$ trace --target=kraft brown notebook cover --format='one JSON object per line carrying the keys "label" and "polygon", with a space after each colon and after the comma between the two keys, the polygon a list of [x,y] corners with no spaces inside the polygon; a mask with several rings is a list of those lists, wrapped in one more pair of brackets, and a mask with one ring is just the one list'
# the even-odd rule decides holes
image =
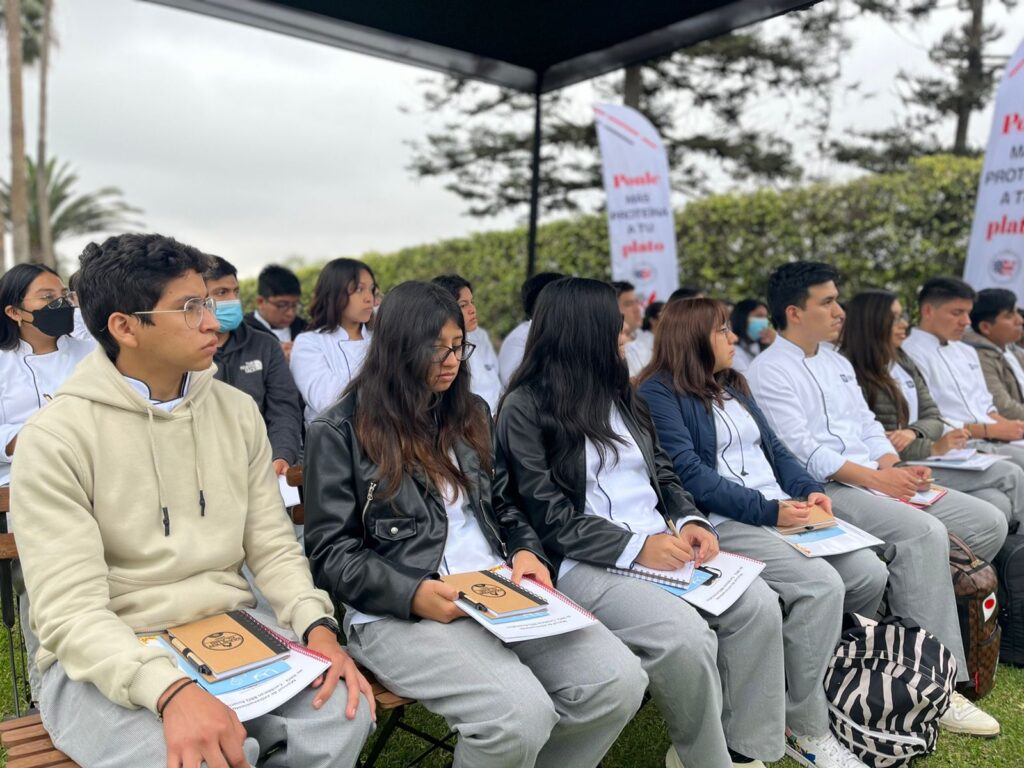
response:
{"label": "kraft brown notebook cover", "polygon": [[776,528],[782,535],[787,535],[832,527],[836,524],[834,517],[827,512],[820,506],[816,504],[811,506],[809,510],[810,514],[809,519],[805,523],[796,525],[786,526],[776,526]]}
{"label": "kraft brown notebook cover", "polygon": [[285,657],[289,650],[287,645],[274,633],[245,611],[232,611],[166,630],[172,646],[208,679],[218,680],[259,667]]}
{"label": "kraft brown notebook cover", "polygon": [[548,604],[541,598],[533,595],[501,576],[489,571],[475,571],[441,576],[441,580],[459,590],[461,597],[475,605],[478,609],[494,618],[508,617],[542,610]]}

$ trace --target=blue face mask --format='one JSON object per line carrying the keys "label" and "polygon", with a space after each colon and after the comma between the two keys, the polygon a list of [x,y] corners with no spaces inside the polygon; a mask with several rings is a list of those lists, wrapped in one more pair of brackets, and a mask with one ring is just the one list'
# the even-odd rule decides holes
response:
{"label": "blue face mask", "polygon": [[219,323],[219,332],[226,333],[235,330],[242,323],[243,317],[242,305],[240,300],[224,300],[216,302],[215,316]]}
{"label": "blue face mask", "polygon": [[769,327],[769,319],[761,317],[752,317],[748,319],[747,332],[750,339],[757,341],[763,331]]}

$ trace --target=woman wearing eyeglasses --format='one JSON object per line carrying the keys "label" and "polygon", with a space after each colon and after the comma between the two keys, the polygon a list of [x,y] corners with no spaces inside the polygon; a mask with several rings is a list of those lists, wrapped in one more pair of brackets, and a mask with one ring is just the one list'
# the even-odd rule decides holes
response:
{"label": "woman wearing eyeglasses", "polygon": [[[909,321],[896,294],[882,290],[868,290],[857,295],[846,304],[846,318],[838,350],[850,360],[866,400],[901,458],[906,461],[942,456],[952,450],[965,447],[970,436],[967,430],[954,427],[944,421],[921,373],[901,347],[907,336]],[[1024,470],[1010,461],[999,461],[984,471],[932,468],[936,484],[988,502],[1002,512],[1006,519],[1002,521],[988,505],[968,504],[957,517],[942,520],[952,532],[961,537],[980,558],[991,559],[1003,544],[1010,520],[1024,520]]]}
{"label": "woman wearing eyeglasses", "polygon": [[367,327],[379,295],[373,272],[366,264],[353,259],[339,258],[326,263],[318,278],[309,310],[310,322],[305,331],[296,337],[290,353],[290,366],[296,384],[305,403],[305,420],[307,424],[336,401],[359,372],[367,353],[371,333]]}
{"label": "woman wearing eyeglasses", "polygon": [[439,285],[407,281],[391,291],[380,307],[365,364],[341,400],[308,425],[305,467],[306,548],[316,582],[346,606],[345,627],[349,651],[393,692],[419,700],[459,732],[454,764],[460,768],[585,768],[596,765],[638,707],[647,680],[635,658],[600,624],[567,634],[506,645],[466,616],[455,603],[459,593],[437,577],[509,564],[515,582],[528,575],[550,586],[550,573],[539,539],[518,507],[498,504],[496,491],[505,481],[500,470],[495,476],[489,410],[482,399],[472,394],[469,370],[462,365],[475,349],[467,340],[463,314],[452,295]]}
{"label": "woman wearing eyeglasses", "polygon": [[95,347],[94,342],[74,338],[70,335],[74,328],[74,297],[67,290],[58,275],[50,267],[34,264],[19,264],[10,269],[0,280],[0,305],[3,309],[3,317],[0,321],[0,486],[8,483],[11,465],[16,449],[17,435],[24,423],[36,410],[44,405],[71,374],[79,361]]}

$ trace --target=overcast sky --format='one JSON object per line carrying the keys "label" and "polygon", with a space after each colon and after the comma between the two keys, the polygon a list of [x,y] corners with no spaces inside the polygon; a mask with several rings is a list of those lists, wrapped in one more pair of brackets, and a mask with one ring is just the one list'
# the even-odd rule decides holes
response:
{"label": "overcast sky", "polygon": [[[145,210],[141,218],[147,229],[169,234],[233,261],[244,275],[254,275],[262,265],[297,253],[310,261],[401,247],[516,224],[515,216],[480,221],[463,216],[461,202],[437,181],[413,181],[405,169],[410,153],[404,142],[421,135],[425,116],[417,111],[425,71],[136,0],[55,0],[59,46],[52,63],[49,144],[52,155],[71,161],[80,174],[81,191],[111,184],[122,188],[128,201]],[[910,34],[898,34],[882,23],[858,24],[852,29],[857,45],[842,61],[846,79],[862,81],[874,98],[852,97],[840,102],[835,124],[888,127],[900,110],[891,83],[899,67],[915,68],[925,61],[927,44],[946,24],[942,21]],[[25,83],[28,140],[34,154],[37,81],[29,71]],[[0,100],[0,157],[9,157],[6,87]],[[1009,20],[1005,13],[994,14],[1009,30],[1024,31],[1024,11],[1018,9]],[[972,125],[972,141],[984,143],[990,118],[987,114]],[[75,257],[87,238],[61,242],[57,248],[64,257]],[[1010,33],[1000,46],[1009,54],[1017,42]],[[579,99],[591,99],[587,85],[575,88]],[[828,166],[811,169],[829,174]],[[407,115],[399,106],[416,108]]]}

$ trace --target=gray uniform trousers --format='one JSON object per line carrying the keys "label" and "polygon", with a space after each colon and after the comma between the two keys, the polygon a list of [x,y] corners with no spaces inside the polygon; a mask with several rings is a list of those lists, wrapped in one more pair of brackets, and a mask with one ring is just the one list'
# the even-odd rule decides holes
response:
{"label": "gray uniform trousers", "polygon": [[[831,497],[835,514],[887,542],[881,551],[889,569],[889,607],[892,614],[912,621],[925,629],[946,646],[958,661],[957,683],[968,680],[965,654],[961,637],[948,562],[949,544],[946,527],[938,517],[895,500],[874,496],[859,489],[830,481],[826,486],[826,493]],[[933,509],[947,501],[943,498],[929,509]]]}
{"label": "gray uniform trousers", "polygon": [[810,558],[801,554],[776,535],[762,527],[730,520],[716,525],[722,549],[762,560],[767,565],[760,576],[783,601],[782,627],[786,680],[786,724],[799,735],[822,736],[830,731],[823,681],[828,662],[839,639],[844,610],[872,617],[881,603],[888,577],[886,566],[872,549],[863,549],[827,558]]}
{"label": "gray uniform trousers", "polygon": [[[90,768],[112,768],[165,766],[167,759],[162,723],[148,709],[128,709],[110,701],[90,683],[71,681],[58,661],[43,672],[40,689],[40,714],[55,746],[80,765]],[[344,681],[340,681],[334,692],[318,711],[311,706],[317,690],[307,689],[272,712],[242,724],[248,735],[244,748],[250,765],[265,768],[341,768],[355,766],[372,727],[369,702],[361,696],[354,721],[346,718],[347,693]],[[270,615],[250,610],[260,621],[293,640],[294,634],[279,627]],[[257,763],[260,753],[282,742],[286,744],[261,763]]]}
{"label": "gray uniform trousers", "polygon": [[727,746],[745,755],[769,761],[781,759],[784,751],[785,689],[781,633],[782,619],[777,595],[759,578],[720,618],[702,613],[686,602],[648,582],[607,573],[605,569],[581,563],[559,580],[558,588],[596,615],[640,660],[649,677],[651,694],[666,722],[673,745],[686,768],[732,768]]}
{"label": "gray uniform trousers", "polygon": [[[970,445],[976,445],[981,452],[1003,455],[1011,460],[998,463],[984,472],[958,472],[951,470],[933,470],[938,478],[938,472],[941,471],[944,478],[948,475],[954,475],[952,487],[990,502],[1004,512],[1011,526],[1015,523],[1019,526],[1018,530],[1024,531],[1024,459],[1024,448],[1003,443],[972,441]],[[964,474],[981,475],[981,478],[969,479],[957,477]]]}
{"label": "gray uniform trousers", "polygon": [[[990,561],[1004,544],[1010,522],[1024,517],[1024,471],[1011,461],[1001,461],[982,472],[949,469],[933,468],[932,472],[937,484],[960,493],[950,494],[936,505],[942,507],[933,514],[942,520],[949,531],[963,539],[978,557]],[[998,511],[1001,517],[978,503],[984,502]],[[963,495],[974,500],[973,504],[964,501]]]}
{"label": "gray uniform trousers", "polygon": [[373,672],[391,692],[416,699],[429,710],[444,717],[458,733],[454,768],[590,768],[597,765],[640,706],[648,679],[637,659],[603,626],[597,625],[566,634],[506,645],[468,617],[446,624],[428,620],[414,621],[388,618],[348,627],[349,647],[353,656]]}

